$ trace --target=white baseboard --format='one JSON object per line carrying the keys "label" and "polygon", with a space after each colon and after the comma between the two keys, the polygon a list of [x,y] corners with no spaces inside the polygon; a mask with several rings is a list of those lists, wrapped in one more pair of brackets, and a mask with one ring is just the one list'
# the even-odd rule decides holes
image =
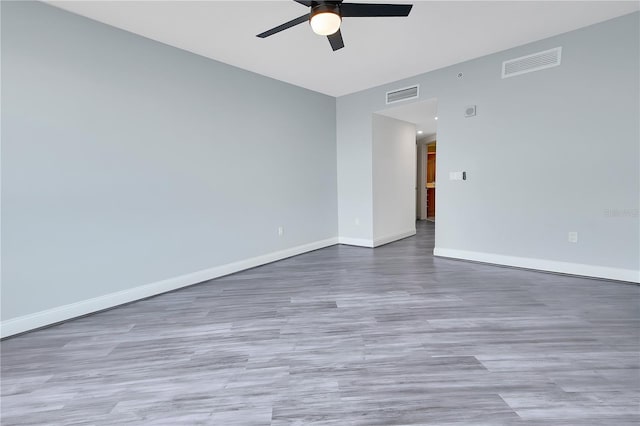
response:
{"label": "white baseboard", "polygon": [[0,337],[4,338],[10,336],[113,307],[188,286],[290,257],[333,245],[338,244],[338,237],[332,238],[298,246],[256,257],[215,267],[200,271],[180,276],[85,300],[6,320],[0,323]]}
{"label": "white baseboard", "polygon": [[403,232],[374,239],[373,246],[376,247],[396,241],[402,239],[412,236],[416,234],[416,228]]}
{"label": "white baseboard", "polygon": [[340,244],[372,248],[376,247],[396,241],[405,238],[412,236],[416,234],[416,230],[414,229],[403,232],[374,239],[365,239],[345,237],[338,237],[338,243]]}
{"label": "white baseboard", "polygon": [[575,275],[631,282],[640,283],[640,271],[635,270],[607,267],[542,259],[517,257],[488,253],[459,250],[440,248],[434,248],[434,256],[453,258],[509,266]]}
{"label": "white baseboard", "polygon": [[339,237],[338,239],[338,243],[340,244],[356,246],[363,247],[373,248],[374,244],[373,240],[369,239],[365,239],[345,237]]}

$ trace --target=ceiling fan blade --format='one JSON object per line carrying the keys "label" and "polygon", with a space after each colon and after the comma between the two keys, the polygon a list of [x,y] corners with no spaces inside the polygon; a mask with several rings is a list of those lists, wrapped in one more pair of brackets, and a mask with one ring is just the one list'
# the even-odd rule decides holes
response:
{"label": "ceiling fan blade", "polygon": [[339,30],[335,33],[328,36],[327,37],[330,43],[333,50],[334,51],[338,50],[344,47],[344,44],[340,29],[337,29]]}
{"label": "ceiling fan blade", "polygon": [[310,7],[312,6],[312,1],[298,0],[293,0],[296,2],[305,6]]}
{"label": "ceiling fan blade", "polygon": [[310,14],[306,14],[301,16],[269,30],[257,35],[257,37],[264,38],[272,35],[299,24],[308,21]]}
{"label": "ceiling fan blade", "polygon": [[341,17],[405,17],[409,15],[413,5],[389,4],[377,4],[355,3],[342,3],[340,6]]}

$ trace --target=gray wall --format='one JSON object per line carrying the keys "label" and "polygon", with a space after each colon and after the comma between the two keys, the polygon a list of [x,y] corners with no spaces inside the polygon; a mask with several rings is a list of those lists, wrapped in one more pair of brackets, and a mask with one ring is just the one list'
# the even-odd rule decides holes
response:
{"label": "gray wall", "polygon": [[[638,213],[640,187],[638,13],[584,29],[341,98],[334,99],[175,49],[38,3],[2,1],[2,320],[7,319],[334,237],[373,240],[373,113],[384,109],[384,92],[420,82],[422,99],[439,97],[437,247],[637,270],[640,257]],[[562,45],[563,66],[506,80],[500,78],[501,61]],[[448,171],[467,170],[469,181],[447,181]],[[478,104],[478,117],[466,120],[461,114],[466,104]],[[579,244],[567,244],[567,231],[579,231]],[[277,226],[285,226],[284,237],[277,237]]]}
{"label": "gray wall", "polygon": [[416,128],[415,124],[380,115],[373,114],[373,141],[372,145],[373,171],[373,238],[375,246],[415,234],[416,230],[415,214],[416,192]]}
{"label": "gray wall", "polygon": [[[354,226],[354,217],[368,218],[372,208],[372,113],[384,110],[385,91],[420,83],[421,99],[438,98],[438,138],[436,248],[623,269],[632,272],[640,267],[638,211],[640,189],[639,78],[639,14],[635,13],[579,30],[337,99],[338,193],[340,237],[371,238],[369,228]],[[501,80],[501,61],[552,48],[563,46],[561,67]],[[449,171],[467,171],[469,178],[466,182],[448,181]],[[478,116],[464,119],[464,107],[470,104],[478,105]],[[573,245],[566,240],[568,231],[579,231],[579,242]],[[464,79],[457,78],[458,72],[464,72]]]}
{"label": "gray wall", "polygon": [[[169,278],[337,236],[335,99],[219,63],[38,3],[2,1],[2,319],[8,319]],[[284,237],[276,236],[279,225],[284,226]]]}

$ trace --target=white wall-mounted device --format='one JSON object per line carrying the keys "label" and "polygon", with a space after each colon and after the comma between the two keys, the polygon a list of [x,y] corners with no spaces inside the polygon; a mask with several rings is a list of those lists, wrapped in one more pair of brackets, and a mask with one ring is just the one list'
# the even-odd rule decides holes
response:
{"label": "white wall-mounted device", "polygon": [[472,117],[476,115],[476,105],[469,105],[465,107],[465,117]]}

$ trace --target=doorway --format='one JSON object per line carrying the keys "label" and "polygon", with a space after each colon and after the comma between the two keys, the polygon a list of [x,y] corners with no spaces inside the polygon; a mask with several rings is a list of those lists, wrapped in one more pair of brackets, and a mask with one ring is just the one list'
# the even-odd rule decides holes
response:
{"label": "doorway", "polygon": [[[437,98],[431,98],[423,101],[408,103],[402,101],[396,106],[389,105],[387,109],[375,112],[375,114],[392,118],[415,126],[414,135],[415,149],[411,163],[405,161],[402,167],[410,167],[413,176],[414,190],[413,203],[394,203],[395,208],[412,210],[404,213],[408,214],[418,221],[435,220],[435,205],[436,194],[435,190],[436,170],[435,166],[436,160],[437,110]],[[374,179],[374,193],[387,187],[389,182],[379,182],[380,188],[376,188],[376,184]],[[375,150],[376,143],[374,143],[374,178],[376,175],[376,152],[382,149]]]}
{"label": "doorway", "polygon": [[424,220],[435,221],[436,199],[436,158],[437,144],[436,133],[423,138],[417,139],[417,152],[416,207],[416,220]]}
{"label": "doorway", "polygon": [[435,220],[436,198],[436,150],[437,128],[437,98],[432,98],[428,100],[395,106],[376,113],[414,124],[416,128],[416,157],[415,214],[416,220]]}

